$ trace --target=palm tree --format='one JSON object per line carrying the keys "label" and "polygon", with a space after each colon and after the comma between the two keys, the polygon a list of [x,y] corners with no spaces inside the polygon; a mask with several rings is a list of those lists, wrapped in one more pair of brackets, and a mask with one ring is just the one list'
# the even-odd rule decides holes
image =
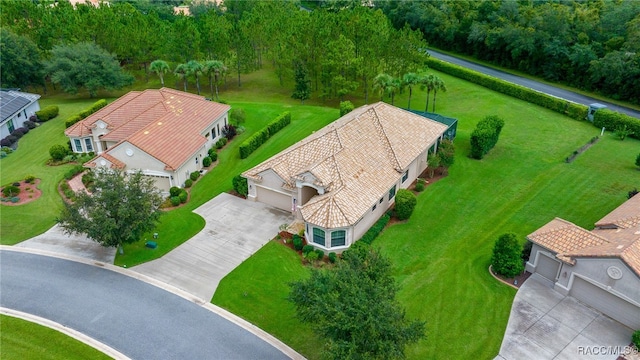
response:
{"label": "palm tree", "polygon": [[412,93],[413,86],[418,85],[420,82],[420,78],[421,78],[418,74],[414,73],[408,73],[403,76],[402,81],[402,86],[404,87],[408,87],[409,91],[408,104],[408,108],[410,111],[410,108]]}
{"label": "palm tree", "polygon": [[438,90],[445,92],[447,91],[444,81],[436,76],[435,75],[436,81],[434,82],[434,86],[433,91],[434,89],[433,107],[432,112],[435,112],[436,104],[436,95]]}
{"label": "palm tree", "polygon": [[195,77],[198,95],[200,95],[200,90],[199,77],[202,75],[203,71],[203,65],[197,61],[196,60],[192,60],[187,63],[188,71],[188,75],[192,75]]}
{"label": "palm tree", "polygon": [[212,96],[213,96],[213,85],[215,82],[215,94],[216,100],[219,100],[218,86],[220,81],[220,76],[226,74],[227,68],[222,61],[218,60],[207,60],[203,65],[203,73],[207,74],[209,78],[209,82]]}
{"label": "palm tree", "polygon": [[421,87],[420,85],[421,90],[427,90],[425,112],[428,112],[428,109],[430,93],[434,88],[437,76],[436,76],[432,74],[426,74],[421,77],[420,81]]}
{"label": "palm tree", "polygon": [[400,79],[399,78],[395,78],[391,77],[391,83],[389,84],[388,91],[390,93],[391,97],[391,104],[394,105],[394,101],[395,93],[401,91],[403,87],[403,85]]}
{"label": "palm tree", "polygon": [[184,91],[187,92],[187,85],[189,70],[187,64],[178,64],[174,70],[174,74],[184,81]]}
{"label": "palm tree", "polygon": [[160,78],[162,87],[164,87],[164,80],[163,76],[170,70],[170,68],[167,62],[162,60],[156,60],[152,62],[151,63],[149,69],[151,71],[156,73],[159,77]]}
{"label": "palm tree", "polygon": [[385,100],[384,99],[384,95],[388,92],[389,85],[391,84],[393,78],[389,75],[384,73],[379,73],[373,80],[373,91],[377,90],[379,93],[381,97],[381,101]]}

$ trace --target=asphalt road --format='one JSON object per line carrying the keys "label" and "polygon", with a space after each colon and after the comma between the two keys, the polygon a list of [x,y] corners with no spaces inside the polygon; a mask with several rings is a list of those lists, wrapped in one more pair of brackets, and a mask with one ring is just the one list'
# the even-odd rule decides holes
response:
{"label": "asphalt road", "polygon": [[286,355],[253,334],[218,315],[190,301],[139,280],[99,267],[51,257],[12,251],[0,251],[0,306],[32,314],[54,321],[83,333],[119,351],[132,359],[289,359]]}
{"label": "asphalt road", "polygon": [[581,104],[588,105],[594,103],[598,103],[606,105],[611,109],[640,119],[640,111],[606,102],[566,90],[508,73],[488,67],[462,59],[432,50],[428,50],[429,54],[435,58],[441,60],[458,65],[498,78],[539,91],[551,95]]}

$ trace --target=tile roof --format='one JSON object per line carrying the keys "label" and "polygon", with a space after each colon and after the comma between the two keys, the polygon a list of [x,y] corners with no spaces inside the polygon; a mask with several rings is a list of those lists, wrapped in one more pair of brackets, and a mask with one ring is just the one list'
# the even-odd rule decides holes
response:
{"label": "tile roof", "polygon": [[103,158],[111,163],[111,168],[115,168],[122,169],[126,166],[126,164],[116,158],[112,156],[107,153],[103,153],[83,165],[87,167],[96,167],[97,163],[100,158]]}
{"label": "tile roof", "polygon": [[589,231],[582,228],[565,220],[556,218],[526,237],[531,241],[556,253],[556,257],[563,261],[574,264],[576,259],[582,257],[619,257],[640,277],[640,221],[640,196],[634,196],[600,220],[596,225],[596,229]]}
{"label": "tile roof", "polygon": [[283,180],[283,189],[295,189],[295,180],[301,180],[305,174],[310,173],[315,177],[316,185],[325,187],[325,194],[315,196],[301,207],[301,214],[305,221],[327,228],[336,228],[354,225],[381,197],[385,196],[411,162],[429,147],[447,130],[447,126],[432,120],[392,106],[382,102],[360,107],[257,166],[245,172],[242,176],[261,182],[261,172],[271,169]]}
{"label": "tile roof", "polygon": [[[230,106],[206,100],[204,97],[167,88],[163,88],[158,90],[132,91],[107,106],[66,130],[65,135],[72,137],[89,136],[99,120],[106,122],[109,133],[102,136],[100,140],[119,142],[127,141],[165,164],[168,170],[176,170],[196,152],[207,141],[202,133],[213,121],[229,110]],[[108,150],[102,154],[109,154]]]}
{"label": "tile roof", "polygon": [[2,90],[0,93],[0,122],[4,122],[6,120],[14,116],[15,114],[40,98],[40,95],[27,93],[22,92],[14,90]]}

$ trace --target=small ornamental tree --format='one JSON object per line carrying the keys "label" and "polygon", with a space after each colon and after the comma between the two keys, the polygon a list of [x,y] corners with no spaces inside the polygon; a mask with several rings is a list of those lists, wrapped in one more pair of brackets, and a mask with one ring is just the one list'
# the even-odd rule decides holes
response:
{"label": "small ornamental tree", "polygon": [[491,261],[492,268],[495,273],[508,277],[514,277],[520,274],[524,271],[524,267],[522,257],[522,247],[514,233],[505,233],[499,237],[494,246]]}
{"label": "small ornamental tree", "polygon": [[396,217],[400,220],[404,220],[408,219],[411,215],[417,203],[417,200],[414,194],[410,191],[406,189],[401,189],[396,193],[395,206],[395,213]]}
{"label": "small ornamental tree", "polygon": [[432,178],[434,177],[435,171],[440,165],[441,161],[441,159],[439,155],[431,152],[428,154],[427,161],[429,172],[429,177]]}
{"label": "small ornamental tree", "polygon": [[448,139],[444,139],[440,144],[438,148],[438,152],[437,153],[440,160],[440,164],[444,169],[445,175],[448,169],[448,168],[454,164],[455,158],[455,150],[454,146],[453,141]]}

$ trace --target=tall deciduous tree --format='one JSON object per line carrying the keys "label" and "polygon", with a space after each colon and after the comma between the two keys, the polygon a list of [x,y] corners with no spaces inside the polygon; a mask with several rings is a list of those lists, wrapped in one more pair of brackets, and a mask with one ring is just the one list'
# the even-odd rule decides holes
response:
{"label": "tall deciduous tree", "polygon": [[3,87],[21,87],[38,84],[43,84],[42,69],[40,61],[40,55],[36,46],[32,41],[25,37],[18,35],[3,27],[0,31],[0,82]]}
{"label": "tall deciduous tree", "polygon": [[167,62],[163,60],[156,60],[150,63],[149,70],[156,73],[159,77],[161,82],[162,87],[164,87],[164,74],[166,74],[170,69],[170,68]]}
{"label": "tall deciduous tree", "polygon": [[86,234],[91,239],[106,247],[119,247],[122,253],[121,245],[139,241],[144,234],[153,230],[161,214],[159,207],[162,202],[162,198],[155,187],[152,179],[145,176],[140,172],[129,174],[119,170],[107,169],[99,169],[96,174],[94,182],[96,190],[90,195],[85,192],[77,193],[76,201],[70,204],[66,203],[58,219],[60,225],[66,233]]}
{"label": "tall deciduous tree", "polygon": [[80,88],[86,88],[92,98],[99,89],[119,89],[132,83],[134,79],[131,75],[124,73],[114,56],[93,43],[78,43],[71,45],[59,45],[54,47],[51,52],[51,60],[45,63],[45,73],[50,75],[52,81],[61,85],[64,91],[73,94],[77,94]]}
{"label": "tall deciduous tree", "polygon": [[326,340],[325,344],[327,357],[333,359],[394,359],[403,358],[406,345],[417,341],[424,336],[424,322],[406,319],[404,310],[395,299],[397,286],[391,273],[391,263],[374,249],[365,245],[353,247],[345,253],[334,269],[312,269],[311,275],[308,279],[293,283],[289,299],[294,303],[298,317],[313,328],[316,333]]}

